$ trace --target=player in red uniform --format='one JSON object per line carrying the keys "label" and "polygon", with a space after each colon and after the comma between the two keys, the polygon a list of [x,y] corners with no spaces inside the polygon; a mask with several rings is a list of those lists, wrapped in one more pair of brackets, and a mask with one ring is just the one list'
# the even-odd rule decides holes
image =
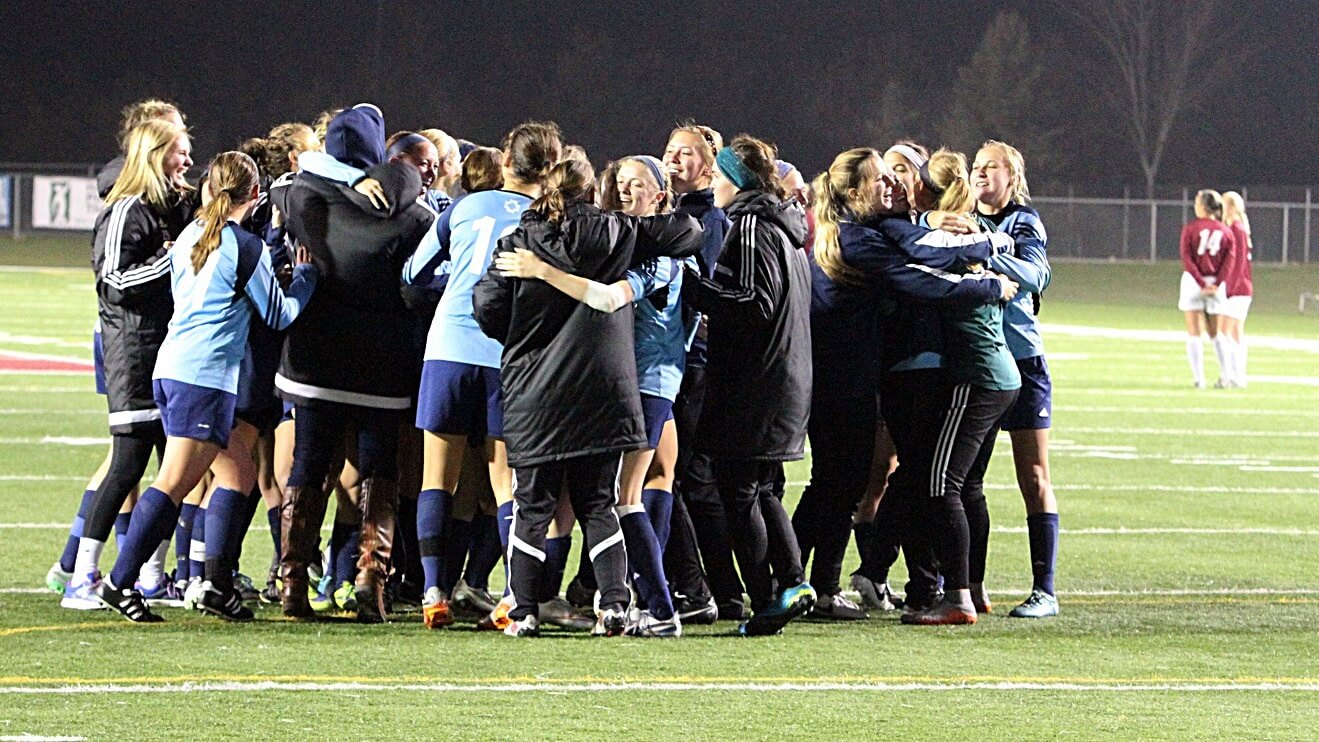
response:
{"label": "player in red uniform", "polygon": [[1204,388],[1202,335],[1207,331],[1213,339],[1221,370],[1218,386],[1227,386],[1231,368],[1232,346],[1230,338],[1218,332],[1216,324],[1210,316],[1217,313],[1220,305],[1226,298],[1225,281],[1232,271],[1235,243],[1230,229],[1222,223],[1223,203],[1221,195],[1214,190],[1202,190],[1196,194],[1195,207],[1196,218],[1183,227],[1180,244],[1180,255],[1184,267],[1178,307],[1185,313],[1188,333],[1187,352],[1196,388]]}
{"label": "player in red uniform", "polygon": [[1243,338],[1244,323],[1251,304],[1253,292],[1252,265],[1252,247],[1249,221],[1245,211],[1243,198],[1237,192],[1225,192],[1223,196],[1223,221],[1232,232],[1234,247],[1232,270],[1226,279],[1226,299],[1219,305],[1216,320],[1219,334],[1229,338],[1233,346],[1233,364],[1225,376],[1229,385],[1239,387],[1246,387],[1246,348]]}

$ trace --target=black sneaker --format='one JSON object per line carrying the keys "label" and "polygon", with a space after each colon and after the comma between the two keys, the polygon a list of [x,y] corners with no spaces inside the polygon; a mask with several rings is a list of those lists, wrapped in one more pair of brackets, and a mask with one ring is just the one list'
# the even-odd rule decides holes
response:
{"label": "black sneaker", "polygon": [[198,608],[204,612],[232,621],[251,621],[254,617],[253,612],[245,606],[238,591],[232,588],[223,593],[207,580],[202,586],[202,593],[198,602]]}
{"label": "black sneaker", "polygon": [[585,587],[576,576],[569,583],[565,591],[565,597],[569,603],[578,608],[593,608],[596,590]]}
{"label": "black sneaker", "polygon": [[868,618],[868,614],[855,603],[839,593],[829,595],[821,595],[809,613],[808,618],[817,620],[836,621],[851,621],[864,620]]}
{"label": "black sneaker", "polygon": [[98,584],[95,589],[95,594],[98,600],[106,606],[115,610],[127,619],[136,623],[147,623],[164,622],[159,615],[152,613],[143,595],[135,589],[123,589],[115,588],[107,577]]}
{"label": "black sneaker", "polygon": [[675,611],[683,624],[696,625],[707,625],[715,623],[719,617],[719,610],[718,606],[712,597],[700,598],[675,593],[673,603]]}
{"label": "black sneaker", "polygon": [[723,621],[727,620],[730,621],[741,622],[745,620],[749,617],[749,613],[743,603],[739,601],[728,601],[717,604],[718,620]]}

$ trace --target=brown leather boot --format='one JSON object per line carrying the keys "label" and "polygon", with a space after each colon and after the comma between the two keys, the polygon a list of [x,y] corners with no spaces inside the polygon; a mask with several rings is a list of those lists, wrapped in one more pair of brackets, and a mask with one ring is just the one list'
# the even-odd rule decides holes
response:
{"label": "brown leather boot", "polygon": [[358,571],[356,582],[358,609],[357,620],[362,623],[381,623],[386,619],[385,586],[389,568],[396,522],[397,502],[397,482],[372,477],[361,481],[359,505],[363,517],[360,536]]}
{"label": "brown leather boot", "polygon": [[308,600],[308,585],[307,566],[316,556],[316,536],[325,514],[327,500],[323,488],[287,487],[284,491],[281,506],[282,552],[281,559],[281,574],[282,578],[281,603],[284,616],[296,618],[311,618],[314,614]]}

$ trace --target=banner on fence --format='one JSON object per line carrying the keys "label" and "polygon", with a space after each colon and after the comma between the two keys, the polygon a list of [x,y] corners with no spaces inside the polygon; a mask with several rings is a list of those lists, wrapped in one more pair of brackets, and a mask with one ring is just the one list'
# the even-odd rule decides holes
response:
{"label": "banner on fence", "polygon": [[0,175],[0,229],[9,228],[12,226],[12,204],[13,182],[12,177],[8,175]]}
{"label": "banner on fence", "polygon": [[33,176],[32,215],[33,228],[76,230],[93,230],[97,215],[102,208],[102,201],[98,194],[95,178],[70,176],[39,176]]}

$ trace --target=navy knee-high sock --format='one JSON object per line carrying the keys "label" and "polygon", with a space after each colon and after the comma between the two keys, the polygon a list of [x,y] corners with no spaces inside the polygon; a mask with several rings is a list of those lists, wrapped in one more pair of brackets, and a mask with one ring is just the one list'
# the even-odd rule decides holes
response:
{"label": "navy knee-high sock", "polygon": [[452,494],[442,489],[427,489],[420,492],[417,501],[417,536],[423,571],[424,589],[440,586],[442,562],[444,554],[443,545],[444,530],[452,502]]}
{"label": "navy knee-high sock", "polygon": [[189,552],[190,570],[189,574],[190,578],[202,578],[205,571],[206,538],[205,538],[207,514],[207,507],[199,506],[194,514],[193,524],[190,539]]}
{"label": "navy knee-high sock", "polygon": [[659,546],[654,530],[646,513],[639,509],[619,514],[623,533],[629,568],[639,594],[653,617],[663,620],[673,617],[674,611],[663,569]]}
{"label": "navy knee-high sock", "polygon": [[96,493],[95,489],[89,489],[84,492],[79,508],[71,526],[69,536],[59,561],[60,569],[70,573],[74,570],[79,540],[82,536],[86,519],[90,511],[91,505]]}
{"label": "navy knee-high sock", "polygon": [[439,584],[442,592],[447,595],[451,593],[459,578],[463,573],[463,568],[472,540],[473,522],[450,518],[445,528],[444,554]]}
{"label": "navy knee-high sock", "polygon": [[1041,590],[1051,595],[1055,595],[1054,580],[1059,529],[1059,517],[1057,513],[1038,513],[1027,518],[1029,540],[1033,577],[1033,588]]}
{"label": "navy knee-high sock", "polygon": [[198,505],[185,503],[180,507],[175,529],[175,546],[176,566],[174,578],[176,582],[181,580],[186,582],[189,578],[191,573],[191,564],[189,558],[189,553],[195,518],[198,510]]}
{"label": "navy knee-high sock", "polygon": [[240,520],[245,510],[247,494],[223,487],[215,487],[207,507],[207,538],[205,544],[204,578],[212,583],[215,588],[225,592],[232,584],[233,568],[231,558],[234,549],[232,541],[236,529],[235,521]]}
{"label": "navy knee-high sock", "polygon": [[673,492],[659,489],[645,489],[642,493],[642,501],[655,533],[662,555],[667,545],[671,529],[673,505]]}
{"label": "navy knee-high sock", "polygon": [[259,486],[254,485],[242,505],[242,511],[233,524],[230,559],[235,572],[241,571],[240,564],[245,539],[256,513],[262,502],[261,492]]}
{"label": "navy knee-high sock", "polygon": [[511,582],[509,578],[508,548],[513,519],[514,502],[510,501],[499,506],[497,515],[497,519],[501,549],[501,553],[505,554],[505,585],[504,594],[509,595]]}
{"label": "navy knee-high sock", "polygon": [[129,530],[122,540],[119,554],[111,574],[111,583],[119,589],[130,588],[136,583],[142,566],[168,536],[175,524],[178,510],[168,496],[154,488],[148,488],[139,500],[135,509],[137,515],[132,519]]}
{"label": "navy knee-high sock", "polygon": [[275,558],[276,560],[280,559],[282,552],[282,530],[281,507],[278,505],[267,509],[267,517],[272,539]]}
{"label": "navy knee-high sock", "polygon": [[330,543],[331,557],[331,567],[334,576],[328,592],[332,592],[345,582],[354,583],[356,576],[356,565],[359,557],[360,529],[356,524],[342,523],[336,520],[333,525]]}
{"label": "navy knee-high sock", "polygon": [[131,521],[131,513],[124,513],[120,512],[116,517],[114,524],[114,530],[117,548],[122,549],[123,543],[123,539],[129,530]]}
{"label": "navy knee-high sock", "polygon": [[569,535],[552,538],[547,538],[545,544],[546,559],[542,573],[542,578],[540,598],[542,602],[558,597],[562,587],[562,583],[573,538]]}
{"label": "navy knee-high sock", "polygon": [[468,585],[477,588],[488,589],[490,574],[498,563],[503,552],[500,540],[500,531],[496,516],[482,515],[475,516],[471,524],[471,544],[466,569],[463,576]]}

